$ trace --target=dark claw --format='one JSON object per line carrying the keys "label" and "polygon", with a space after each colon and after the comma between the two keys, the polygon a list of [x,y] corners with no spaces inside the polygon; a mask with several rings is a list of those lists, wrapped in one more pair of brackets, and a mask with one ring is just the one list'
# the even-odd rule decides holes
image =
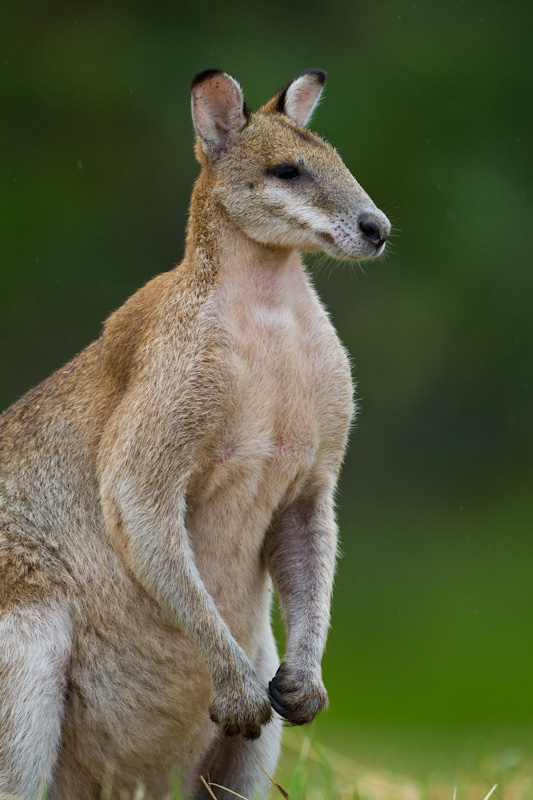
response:
{"label": "dark claw", "polygon": [[283,696],[277,688],[274,683],[274,681],[270,681],[268,688],[268,693],[271,704],[273,709],[281,716],[285,718],[287,717],[287,711],[283,707]]}
{"label": "dark claw", "polygon": [[272,707],[279,715],[285,718],[287,712],[283,709],[284,708],[280,705],[271,697],[270,699]]}
{"label": "dark claw", "polygon": [[278,688],[274,680],[271,680],[268,687],[268,692],[270,696],[271,700],[273,699],[279,703],[283,703],[283,694]]}
{"label": "dark claw", "polygon": [[268,688],[268,692],[271,704],[273,709],[288,722],[292,725],[301,725],[306,723],[299,718],[297,713],[283,706],[284,696],[277,688],[273,681],[271,681]]}

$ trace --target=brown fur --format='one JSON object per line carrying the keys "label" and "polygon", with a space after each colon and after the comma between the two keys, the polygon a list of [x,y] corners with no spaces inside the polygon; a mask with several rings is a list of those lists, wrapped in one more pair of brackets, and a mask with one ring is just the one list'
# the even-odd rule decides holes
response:
{"label": "brown fur", "polygon": [[[95,800],[107,781],[114,797],[129,797],[141,782],[148,798],[165,798],[172,769],[179,773],[186,798],[201,792],[197,776],[204,770],[241,794],[267,788],[256,759],[273,772],[279,751],[280,717],[272,718],[272,706],[297,725],[310,721],[327,702],[319,668],[327,633],[336,544],[333,497],[353,409],[349,362],[306,274],[297,250],[329,249],[335,254],[356,258],[376,254],[379,248],[365,240],[352,219],[371,215],[385,240],[389,226],[330,146],[272,107],[247,115],[238,83],[213,70],[193,84],[193,114],[202,171],[193,192],[185,258],[173,271],[156,277],[110,316],[99,339],[0,416],[0,790],[35,800],[48,773],[49,800]],[[292,115],[308,117],[321,91],[312,74],[284,90]],[[270,628],[271,578],[280,597],[287,628],[287,650],[280,670]],[[296,161],[302,168],[300,187],[290,186],[268,173],[279,161]]]}

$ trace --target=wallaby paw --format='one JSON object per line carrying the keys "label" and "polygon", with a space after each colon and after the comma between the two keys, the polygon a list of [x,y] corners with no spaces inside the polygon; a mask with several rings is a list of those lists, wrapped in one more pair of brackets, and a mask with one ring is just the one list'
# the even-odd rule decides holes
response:
{"label": "wallaby paw", "polygon": [[243,679],[242,686],[232,691],[223,690],[212,697],[209,711],[211,720],[220,726],[224,734],[228,736],[239,736],[248,740],[253,740],[259,738],[262,726],[268,723],[272,717],[271,703],[266,690],[262,688],[255,677],[253,680]]}
{"label": "wallaby paw", "polygon": [[299,670],[286,663],[282,663],[273,679],[269,683],[269,693],[271,705],[275,711],[292,725],[301,725],[310,723],[320,711],[328,706],[328,695],[321,679],[310,679],[303,670]]}

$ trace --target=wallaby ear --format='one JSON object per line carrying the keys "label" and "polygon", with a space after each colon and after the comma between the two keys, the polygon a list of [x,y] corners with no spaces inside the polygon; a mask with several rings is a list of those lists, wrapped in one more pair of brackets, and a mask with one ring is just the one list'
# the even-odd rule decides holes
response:
{"label": "wallaby ear", "polygon": [[227,148],[233,135],[243,128],[246,123],[248,113],[241,88],[233,78],[220,70],[214,69],[208,69],[196,74],[192,82],[191,93],[192,116],[195,130],[201,141],[204,152],[209,155],[215,155]]}
{"label": "wallaby ear", "polygon": [[265,112],[276,112],[283,113],[298,124],[304,126],[308,124],[319,101],[325,83],[326,75],[324,71],[315,69],[303,73],[290,82],[277,93],[261,110]]}

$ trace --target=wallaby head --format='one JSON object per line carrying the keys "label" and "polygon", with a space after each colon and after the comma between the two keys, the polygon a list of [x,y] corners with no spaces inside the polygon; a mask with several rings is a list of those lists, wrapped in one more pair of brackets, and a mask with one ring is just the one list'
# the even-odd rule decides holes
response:
{"label": "wallaby head", "polygon": [[390,230],[389,220],[374,204],[346,167],[335,149],[306,127],[320,98],[326,74],[318,69],[304,73],[285,86],[265,105],[256,112],[248,111],[240,85],[230,76],[218,70],[207,70],[196,75],[192,85],[192,114],[197,137],[196,156],[212,180],[211,192],[234,223],[256,242],[278,248],[297,249],[311,252],[321,250],[337,258],[360,259],[382,254]]}

